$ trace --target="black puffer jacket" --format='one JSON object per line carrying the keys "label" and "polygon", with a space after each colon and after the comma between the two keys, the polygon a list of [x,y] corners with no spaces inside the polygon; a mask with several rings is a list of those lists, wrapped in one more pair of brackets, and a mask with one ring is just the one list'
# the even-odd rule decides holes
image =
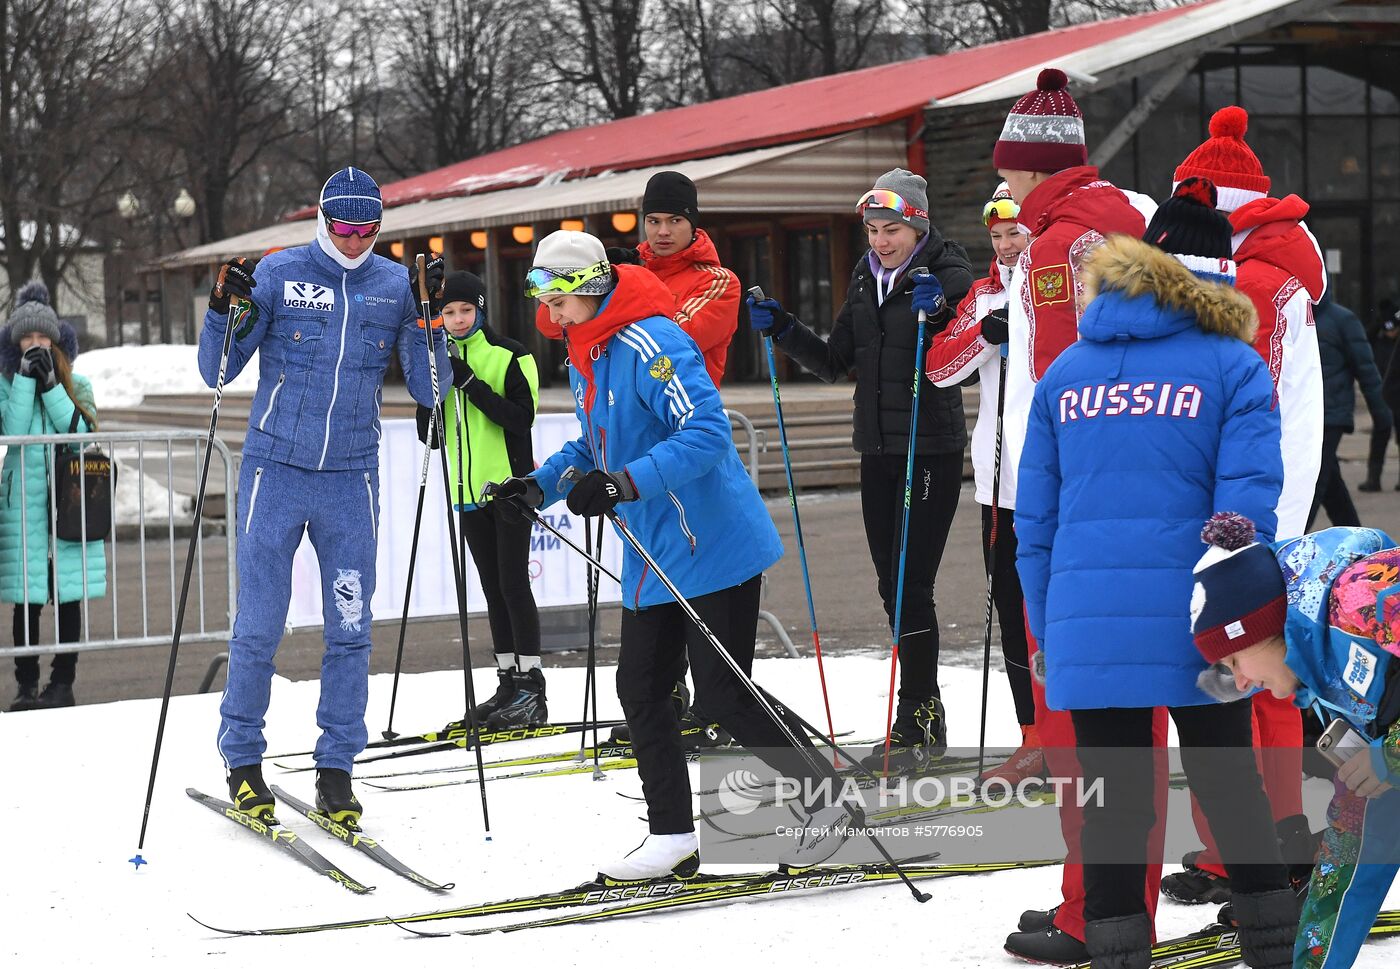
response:
{"label": "black puffer jacket", "polygon": [[[907,452],[917,336],[917,315],[911,308],[913,286],[905,273],[882,305],[877,305],[876,284],[866,254],[853,269],[847,298],[826,341],[796,318],[774,342],[810,373],[829,383],[854,373],[853,449],[862,454],[903,454]],[[959,453],[968,443],[960,388],[936,388],[926,378],[921,362],[918,369],[922,383],[916,449],[917,454]],[[911,267],[926,266],[941,282],[946,302],[944,311],[930,320],[925,333],[925,351],[932,336],[943,329],[975,280],[966,251],[956,242],[943,239],[935,226],[931,229],[911,262]]]}

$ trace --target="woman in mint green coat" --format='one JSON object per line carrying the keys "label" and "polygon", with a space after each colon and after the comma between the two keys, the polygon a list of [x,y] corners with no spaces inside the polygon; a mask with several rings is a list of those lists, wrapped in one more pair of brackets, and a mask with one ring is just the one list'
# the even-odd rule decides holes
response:
{"label": "woman in mint green coat", "polygon": [[[83,600],[105,596],[105,550],[103,541],[71,542],[51,536],[50,448],[42,444],[8,448],[0,476],[0,602],[15,603],[13,621],[15,645],[43,643],[40,620],[44,603],[57,600],[59,642],[76,642],[81,636]],[[96,428],[96,411],[90,382],[70,370],[78,351],[76,332],[57,318],[44,285],[36,282],[21,287],[7,325],[0,333],[0,415],[4,435],[31,435],[69,432],[76,414],[76,431],[83,434]],[[50,681],[40,694],[38,657],[16,657],[14,669],[19,688],[11,710],[72,705],[77,653],[60,653],[53,658]]]}

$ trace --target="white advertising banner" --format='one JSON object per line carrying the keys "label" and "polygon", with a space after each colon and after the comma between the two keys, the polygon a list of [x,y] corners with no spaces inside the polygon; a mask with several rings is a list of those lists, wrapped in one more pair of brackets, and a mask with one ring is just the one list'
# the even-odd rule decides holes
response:
{"label": "white advertising banner", "polygon": [[[380,516],[376,590],[370,603],[374,620],[399,619],[403,610],[423,456],[414,420],[385,420],[380,445]],[[440,453],[434,450],[431,457],[417,557],[408,612],[411,617],[456,615],[457,609]],[[587,578],[583,559],[545,529],[536,525],[532,535],[528,576],[539,607],[586,605]],[[296,628],[323,624],[321,582],[318,560],[308,538],[304,538],[294,560],[288,623]],[[533,431],[534,455],[539,462],[582,433],[576,417],[571,414],[538,414]],[[568,511],[563,501],[542,512],[541,516],[582,548],[585,544],[584,520]],[[466,557],[468,612],[481,614],[486,609],[477,569],[468,552]],[[621,573],[620,541],[610,526],[605,525],[603,560],[616,575]],[[622,599],[618,585],[602,576],[599,592],[600,602],[615,603]]]}

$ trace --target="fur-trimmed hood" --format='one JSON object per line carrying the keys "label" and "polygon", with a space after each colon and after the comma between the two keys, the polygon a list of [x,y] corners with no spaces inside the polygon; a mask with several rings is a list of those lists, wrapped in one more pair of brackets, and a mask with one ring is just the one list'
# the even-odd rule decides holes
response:
{"label": "fur-trimmed hood", "polygon": [[1129,235],[1113,235],[1093,252],[1086,263],[1084,297],[1087,307],[1078,329],[1085,339],[1106,342],[1118,339],[1149,339],[1169,335],[1196,324],[1204,332],[1233,337],[1251,345],[1258,328],[1257,314],[1250,300],[1231,286],[1203,280],[1169,254]]}
{"label": "fur-trimmed hood", "polygon": [[[17,373],[22,354],[17,343],[13,338],[12,326],[7,324],[0,331],[0,373],[12,377]],[[67,321],[59,319],[60,338],[58,345],[67,357],[71,367],[79,353],[79,344],[76,331]]]}

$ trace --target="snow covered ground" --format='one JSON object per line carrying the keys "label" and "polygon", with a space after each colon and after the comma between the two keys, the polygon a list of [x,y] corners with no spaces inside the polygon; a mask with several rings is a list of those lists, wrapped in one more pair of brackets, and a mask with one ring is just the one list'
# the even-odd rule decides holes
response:
{"label": "snow covered ground", "polygon": [[[216,936],[185,916],[236,928],[404,914],[569,887],[591,877],[598,865],[631,848],[645,832],[640,805],[616,794],[641,792],[635,772],[612,771],[602,783],[584,776],[500,781],[489,786],[493,841],[483,839],[479,794],[473,786],[394,794],[360,787],[369,830],[391,851],[432,878],[458,884],[449,896],[433,896],[319,833],[288,807],[278,813],[314,847],[377,891],[358,898],[185,797],[187,785],[223,797],[223,774],[215,748],[218,695],[173,700],[142,869],[132,867],[159,702],[144,700],[0,716],[0,764],[8,793],[0,801],[0,829],[9,832],[0,879],[0,963],[25,966],[166,965],[267,966],[353,965],[480,966],[511,957],[544,967],[593,966],[608,960],[644,965],[788,964],[794,961],[850,966],[892,943],[930,967],[1016,966],[1000,945],[1022,910],[1058,901],[1059,868],[1018,871],[921,883],[934,899],[918,906],[898,884],[666,913],[614,922],[472,938],[418,939],[391,925],[282,939]],[[826,661],[838,727],[871,736],[882,729],[889,667],[876,658],[846,657]],[[400,729],[432,729],[461,710],[461,674],[445,672],[404,677],[395,725]],[[271,752],[307,749],[314,743],[317,682],[274,681],[268,733]],[[813,720],[822,708],[814,660],[771,659],[757,663],[756,678]],[[976,743],[981,672],[945,668],[943,686],[954,743]],[[549,692],[556,719],[572,719],[581,700],[583,669],[550,669]],[[993,676],[989,742],[1011,746],[1018,738],[1004,676]],[[1214,910],[1162,903],[1157,930],[1164,938],[1199,928]],[[371,736],[385,725],[391,680],[379,675],[371,681]],[[576,736],[490,747],[493,755],[569,749]],[[1368,946],[1357,965],[1374,969],[1395,964],[1400,944]],[[310,774],[284,774],[269,764],[267,779],[311,800]],[[610,668],[602,668],[600,714],[618,716]],[[441,764],[469,761],[465,752],[412,759]],[[495,686],[491,670],[476,671],[478,693]],[[429,926],[488,924],[478,919]]]}
{"label": "snow covered ground", "polygon": [[[199,373],[197,365],[197,347],[192,345],[130,345],[99,349],[81,354],[76,370],[92,382],[95,399],[99,408],[135,407],[149,394],[186,394],[211,392]],[[225,392],[252,394],[256,387],[258,370],[255,357],[234,380],[226,382]]]}

